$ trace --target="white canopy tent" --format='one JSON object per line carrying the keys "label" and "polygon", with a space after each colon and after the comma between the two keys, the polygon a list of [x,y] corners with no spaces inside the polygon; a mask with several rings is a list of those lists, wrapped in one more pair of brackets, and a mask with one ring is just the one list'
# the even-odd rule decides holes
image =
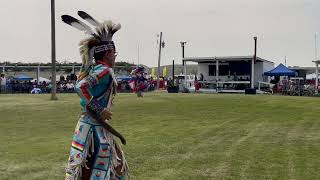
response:
{"label": "white canopy tent", "polygon": [[[306,79],[310,80],[315,79],[316,79],[316,73],[311,73],[313,74],[308,74],[306,75]],[[320,74],[319,76],[318,74],[318,80],[319,78]]]}
{"label": "white canopy tent", "polygon": [[[46,78],[40,77],[39,78],[39,84],[41,81],[41,84],[44,80],[46,83],[50,83],[52,81]],[[30,82],[34,82],[38,79],[34,79]]]}

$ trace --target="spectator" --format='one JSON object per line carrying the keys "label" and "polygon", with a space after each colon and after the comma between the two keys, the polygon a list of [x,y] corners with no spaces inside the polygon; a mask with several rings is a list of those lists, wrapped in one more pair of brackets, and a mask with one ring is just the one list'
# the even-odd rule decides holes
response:
{"label": "spectator", "polygon": [[2,72],[0,79],[0,83],[1,87],[0,91],[1,93],[5,93],[6,91],[6,79],[4,74]]}
{"label": "spectator", "polygon": [[67,85],[66,83],[67,92],[72,93],[70,92],[74,92],[74,84],[71,83],[71,81],[68,81]]}
{"label": "spectator", "polygon": [[238,81],[239,80],[236,74],[236,72],[234,72],[233,76],[233,80],[236,81]]}
{"label": "spectator", "polygon": [[36,87],[37,86],[33,86],[33,89],[31,90],[31,94],[40,94],[41,93],[41,89]]}
{"label": "spectator", "polygon": [[65,77],[62,75],[60,75],[60,80],[61,82],[65,81]]}
{"label": "spectator", "polygon": [[203,81],[204,80],[204,76],[201,72],[200,75],[199,81]]}
{"label": "spectator", "polygon": [[52,84],[50,82],[46,88],[46,90],[49,94],[51,92]]}

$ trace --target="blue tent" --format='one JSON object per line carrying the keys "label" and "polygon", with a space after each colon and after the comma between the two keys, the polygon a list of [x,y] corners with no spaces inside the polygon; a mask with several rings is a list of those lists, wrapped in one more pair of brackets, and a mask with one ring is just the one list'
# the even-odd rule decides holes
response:
{"label": "blue tent", "polygon": [[33,79],[34,78],[24,75],[18,75],[14,76],[14,79],[20,81],[28,81]]}
{"label": "blue tent", "polygon": [[132,79],[130,76],[120,76],[116,77],[117,81],[128,81]]}
{"label": "blue tent", "polygon": [[277,67],[272,70],[269,71],[264,73],[264,75],[269,76],[295,76],[296,74],[296,72],[289,69],[285,66],[283,64],[279,64]]}

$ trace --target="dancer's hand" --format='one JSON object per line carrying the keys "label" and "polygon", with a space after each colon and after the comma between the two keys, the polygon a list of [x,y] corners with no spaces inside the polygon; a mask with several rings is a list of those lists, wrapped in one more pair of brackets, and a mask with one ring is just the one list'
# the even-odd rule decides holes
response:
{"label": "dancer's hand", "polygon": [[112,117],[112,112],[108,110],[105,108],[101,113],[101,119],[106,120],[110,120]]}

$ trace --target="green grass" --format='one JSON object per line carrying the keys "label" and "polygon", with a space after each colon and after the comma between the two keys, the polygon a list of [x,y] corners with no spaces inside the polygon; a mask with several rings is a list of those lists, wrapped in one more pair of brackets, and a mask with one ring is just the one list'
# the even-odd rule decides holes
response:
{"label": "green grass", "polygon": [[[320,102],[320,98],[277,96],[217,95],[195,94],[182,94],[148,93],[143,99],[138,99],[132,94],[118,94],[113,109],[114,114],[112,124],[126,137],[128,144],[124,148],[130,168],[132,179],[142,180],[159,179],[157,180],[197,179],[298,179],[309,180],[320,179]],[[67,161],[72,136],[79,114],[78,96],[71,94],[59,94],[59,101],[49,101],[49,95],[0,95],[0,179],[21,179],[25,180],[44,179],[64,179],[64,168]]]}

